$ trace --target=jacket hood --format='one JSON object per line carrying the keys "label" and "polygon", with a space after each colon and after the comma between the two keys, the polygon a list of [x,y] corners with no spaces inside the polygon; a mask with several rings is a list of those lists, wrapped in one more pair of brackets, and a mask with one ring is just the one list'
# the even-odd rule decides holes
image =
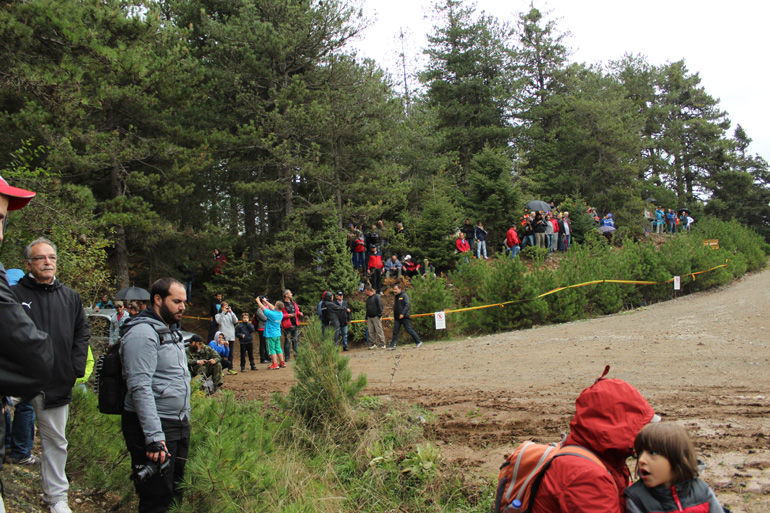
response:
{"label": "jacket hood", "polygon": [[636,388],[622,380],[601,377],[594,384],[583,391],[576,401],[576,412],[570,424],[570,436],[575,442],[600,454],[612,452],[624,455],[632,455],[635,437],[641,428],[652,420],[655,411]]}
{"label": "jacket hood", "polygon": [[[220,335],[223,335],[224,337],[224,333],[221,331],[217,331],[214,336],[213,341],[214,343],[218,345],[218,339]],[[226,340],[226,337],[225,338]]]}
{"label": "jacket hood", "polygon": [[139,324],[154,324],[160,328],[166,328],[167,326],[152,308],[146,308],[138,314],[134,316],[130,316],[120,328],[120,335],[122,336],[132,327]]}

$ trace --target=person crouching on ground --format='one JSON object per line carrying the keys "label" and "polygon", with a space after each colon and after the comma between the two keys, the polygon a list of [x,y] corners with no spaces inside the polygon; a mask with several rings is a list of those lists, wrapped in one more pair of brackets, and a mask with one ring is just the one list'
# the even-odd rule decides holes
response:
{"label": "person crouching on ground", "polygon": [[192,376],[202,375],[210,378],[216,387],[221,387],[223,383],[222,374],[221,355],[209,346],[204,345],[202,338],[198,335],[193,335],[190,340],[190,344],[187,350],[187,359],[189,368]]}
{"label": "person crouching on ground", "polygon": [[233,368],[231,357],[231,350],[229,342],[226,340],[225,335],[218,330],[215,335],[215,339],[209,343],[209,347],[214,350],[220,355],[222,368],[227,370],[228,374],[234,375],[238,373]]}
{"label": "person crouching on ground", "polygon": [[258,297],[254,300],[262,310],[267,319],[265,330],[265,336],[268,348],[268,353],[273,363],[268,370],[275,370],[286,367],[283,351],[281,345],[281,322],[283,318],[284,303],[278,300],[274,306],[266,299]]}

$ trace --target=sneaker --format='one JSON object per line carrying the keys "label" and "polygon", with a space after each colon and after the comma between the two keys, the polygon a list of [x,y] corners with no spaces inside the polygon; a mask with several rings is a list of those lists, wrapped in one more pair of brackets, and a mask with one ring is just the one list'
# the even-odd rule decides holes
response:
{"label": "sneaker", "polygon": [[267,369],[271,370],[275,370],[280,369],[280,366],[277,364],[273,364]]}
{"label": "sneaker", "polygon": [[286,363],[284,362],[280,362],[279,367],[280,368],[284,368],[286,367]]}
{"label": "sneaker", "polygon": [[237,375],[238,373],[238,372],[232,369],[228,369],[228,371],[227,371],[229,375]]}
{"label": "sneaker", "polygon": [[72,513],[72,511],[69,507],[66,501],[60,501],[50,506],[50,513]]}
{"label": "sneaker", "polygon": [[418,348],[420,348],[422,346],[422,342],[418,342],[415,347]]}
{"label": "sneaker", "polygon": [[256,366],[251,366],[251,370],[253,371],[257,371],[258,370]]}
{"label": "sneaker", "polygon": [[30,454],[29,456],[21,458],[11,458],[11,463],[18,465],[34,465],[39,463],[39,460],[34,455]]}
{"label": "sneaker", "polygon": [[345,352],[349,351],[348,347],[346,346],[344,346],[343,349],[344,353]]}
{"label": "sneaker", "polygon": [[391,350],[391,351],[396,349],[396,346],[391,346],[386,349],[390,350]]}
{"label": "sneaker", "polygon": [[245,370],[245,366],[244,368],[242,365],[240,373],[241,372],[245,372],[246,368]]}
{"label": "sneaker", "polygon": [[368,346],[368,350],[371,350],[375,348],[376,347],[378,346]]}

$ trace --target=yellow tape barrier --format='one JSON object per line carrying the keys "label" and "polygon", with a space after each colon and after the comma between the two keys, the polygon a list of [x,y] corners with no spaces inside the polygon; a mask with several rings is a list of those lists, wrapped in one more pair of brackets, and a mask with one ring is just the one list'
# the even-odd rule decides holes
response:
{"label": "yellow tape barrier", "polygon": [[[509,304],[531,301],[537,299],[568,289],[581,287],[603,283],[632,284],[639,285],[660,285],[674,282],[674,278],[664,281],[647,281],[625,280],[595,280],[578,284],[557,288],[531,298],[515,300],[499,303],[449,310],[444,311],[446,314],[463,312],[488,308],[497,307],[503,308]],[[725,264],[713,267],[706,270],[686,274],[681,276],[691,276],[694,282],[697,275],[703,274],[728,265],[730,259],[726,259]],[[422,317],[434,316],[434,312],[421,314],[411,315],[411,319]],[[183,318],[203,320],[207,320],[210,318],[188,317]],[[364,320],[351,320],[350,324],[366,322]],[[393,320],[393,317],[383,317],[382,320]],[[298,324],[301,325],[307,325],[306,321]]]}
{"label": "yellow tape barrier", "polygon": [[[596,280],[554,289],[539,295],[532,298],[509,301],[505,302],[451,310],[445,310],[446,314],[463,312],[488,308],[497,307],[503,308],[509,304],[531,301],[537,299],[568,289],[603,283],[633,284],[640,285],[659,285],[673,282],[674,278],[664,281],[646,281],[624,280]],[[728,265],[730,259],[726,259],[725,264],[713,267],[706,270],[686,274],[681,276],[691,276],[694,282],[696,279],[696,275],[703,274]],[[411,318],[433,316],[435,313],[426,313],[409,316]],[[355,320],[350,323],[356,323],[365,322],[365,320]],[[392,316],[381,320],[393,320]]]}

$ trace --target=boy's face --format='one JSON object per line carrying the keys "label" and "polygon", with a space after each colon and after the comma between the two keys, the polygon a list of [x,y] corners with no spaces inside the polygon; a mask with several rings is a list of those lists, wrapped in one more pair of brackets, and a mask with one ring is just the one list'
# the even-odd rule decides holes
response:
{"label": "boy's face", "polygon": [[242,317],[243,322],[247,322],[249,321],[249,317],[248,314],[243,314]]}
{"label": "boy's face", "polygon": [[221,344],[223,344],[225,342],[225,338],[224,336],[220,334],[218,338],[218,342]]}
{"label": "boy's face", "polygon": [[669,460],[662,455],[644,450],[638,457],[638,474],[643,481],[646,487],[651,488],[663,484],[667,486],[672,486],[674,478]]}

